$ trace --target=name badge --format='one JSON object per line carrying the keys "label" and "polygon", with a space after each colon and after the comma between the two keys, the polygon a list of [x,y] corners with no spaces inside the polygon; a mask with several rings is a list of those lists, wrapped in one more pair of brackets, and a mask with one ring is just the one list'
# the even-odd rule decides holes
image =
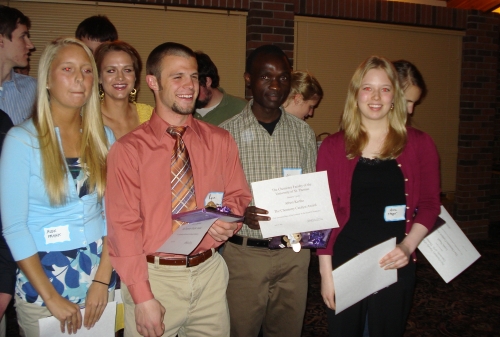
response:
{"label": "name badge", "polygon": [[206,206],[211,202],[217,206],[217,207],[221,207],[222,205],[224,193],[222,192],[212,192],[208,193],[205,199],[205,206]]}
{"label": "name badge", "polygon": [[405,217],[406,205],[394,205],[392,206],[388,206],[385,208],[384,217],[385,221],[388,222],[405,220]]}
{"label": "name badge", "polygon": [[302,174],[302,168],[283,168],[283,177],[293,176],[294,175],[298,175]]}
{"label": "name badge", "polygon": [[61,243],[60,242],[70,241],[69,225],[64,225],[66,226],[61,226],[48,228],[44,228],[44,232],[45,242],[47,244]]}

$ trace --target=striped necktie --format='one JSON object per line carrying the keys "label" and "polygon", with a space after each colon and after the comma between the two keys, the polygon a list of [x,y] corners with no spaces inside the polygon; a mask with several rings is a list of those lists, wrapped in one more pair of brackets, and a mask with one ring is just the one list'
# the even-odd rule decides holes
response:
{"label": "striped necktie", "polygon": [[[167,131],[175,140],[175,144],[172,151],[171,162],[171,183],[172,205],[172,214],[183,212],[196,209],[196,202],[194,184],[194,180],[188,152],[182,137],[187,127],[176,127],[172,126],[167,129]],[[172,226],[172,230],[173,232],[184,223],[178,221],[173,221]]]}

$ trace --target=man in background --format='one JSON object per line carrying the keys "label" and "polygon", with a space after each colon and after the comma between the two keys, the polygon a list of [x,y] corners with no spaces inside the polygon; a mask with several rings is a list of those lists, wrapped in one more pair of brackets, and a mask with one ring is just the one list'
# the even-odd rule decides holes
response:
{"label": "man in background", "polygon": [[5,6],[0,6],[0,109],[5,111],[15,125],[19,124],[31,116],[36,97],[36,91],[37,83],[35,78],[14,72],[14,67],[27,67],[29,62],[29,57],[30,51],[34,49],[34,45],[30,40],[29,31],[31,24],[30,19],[17,9]]}
{"label": "man in background", "polygon": [[97,15],[84,19],[78,26],[75,33],[75,37],[80,40],[86,45],[94,52],[101,43],[110,41],[110,42],[114,41],[118,39],[118,35],[117,31],[115,27],[107,17],[102,15]]}
{"label": "man in background", "polygon": [[[29,52],[35,48],[29,37],[29,29],[31,25],[30,19],[17,9],[6,6],[0,6],[0,152],[5,134],[13,124],[19,124],[31,116],[36,96],[36,80],[31,77],[14,72],[14,67],[27,67],[29,62]],[[6,331],[5,312],[14,294],[15,280],[17,266],[3,237],[1,230],[2,226],[0,222],[0,337],[5,337]]]}
{"label": "man in background", "polygon": [[196,112],[194,117],[201,120],[214,125],[218,125],[242,111],[248,101],[228,94],[219,85],[220,80],[217,68],[208,55],[200,51],[195,52],[198,65],[200,91],[196,103]]}

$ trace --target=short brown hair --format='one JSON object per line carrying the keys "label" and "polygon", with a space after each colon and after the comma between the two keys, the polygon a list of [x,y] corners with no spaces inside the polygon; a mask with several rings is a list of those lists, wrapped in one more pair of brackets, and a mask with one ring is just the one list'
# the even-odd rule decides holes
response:
{"label": "short brown hair", "polygon": [[178,43],[172,42],[166,42],[154,48],[148,57],[146,65],[146,74],[155,76],[159,83],[161,82],[161,64],[164,57],[171,55],[186,57],[192,57],[196,59],[196,56],[192,49],[184,45]]}
{"label": "short brown hair", "polygon": [[0,34],[5,36],[10,40],[12,40],[12,32],[17,29],[18,24],[25,25],[29,30],[31,25],[30,19],[17,9],[16,8],[0,5]]}

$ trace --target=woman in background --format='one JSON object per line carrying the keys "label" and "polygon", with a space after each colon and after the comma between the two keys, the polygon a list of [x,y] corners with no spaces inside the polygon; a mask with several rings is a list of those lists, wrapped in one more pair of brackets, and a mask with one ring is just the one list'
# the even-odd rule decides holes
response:
{"label": "woman in background", "polygon": [[[396,71],[390,62],[383,58],[372,56],[363,62],[357,69],[350,83],[339,132],[326,138],[319,149],[316,171],[327,171],[331,196],[339,227],[333,229],[327,248],[317,250],[320,266],[322,296],[328,308],[328,319],[330,336],[362,336],[366,321],[370,337],[402,336],[411,304],[415,281],[414,251],[434,224],[440,210],[439,193],[439,170],[438,155],[433,141],[427,134],[406,126],[406,102],[399,84]],[[380,260],[380,268],[398,270],[398,282],[371,295],[335,316],[335,289],[332,270],[364,251],[392,237],[396,237],[397,247]]]}
{"label": "woman in background", "polygon": [[[82,324],[89,330],[99,319],[113,293],[114,277],[107,250],[105,221],[102,201],[106,183],[106,157],[109,145],[115,140],[110,130],[105,130],[100,113],[97,86],[97,71],[91,51],[81,41],[71,38],[61,38],[48,45],[42,54],[39,65],[37,109],[32,118],[11,129],[5,138],[0,165],[0,195],[4,236],[19,267],[16,283],[16,310],[22,336],[39,336],[38,319],[54,315],[60,322],[62,332],[76,333]],[[82,321],[80,310],[84,305],[86,310]]]}
{"label": "woman in background", "polygon": [[307,72],[301,71],[295,71],[292,73],[290,93],[287,100],[283,105],[285,111],[303,120],[313,116],[314,110],[319,104],[323,96],[323,91],[317,79]]}
{"label": "woman in background", "polygon": [[144,104],[136,103],[136,96],[142,67],[142,63],[139,55],[135,48],[123,41],[119,41],[105,42],[98,47],[95,52],[95,57],[99,75],[101,107],[101,111],[104,123],[106,126],[110,127],[117,139],[134,129],[142,123],[150,119],[154,107]]}
{"label": "woman in background", "polygon": [[415,105],[419,103],[421,99],[425,97],[427,93],[427,88],[424,80],[422,76],[417,67],[408,61],[404,60],[393,61],[393,64],[398,74],[399,81],[405,97],[407,105],[407,113],[411,115],[413,113]]}

